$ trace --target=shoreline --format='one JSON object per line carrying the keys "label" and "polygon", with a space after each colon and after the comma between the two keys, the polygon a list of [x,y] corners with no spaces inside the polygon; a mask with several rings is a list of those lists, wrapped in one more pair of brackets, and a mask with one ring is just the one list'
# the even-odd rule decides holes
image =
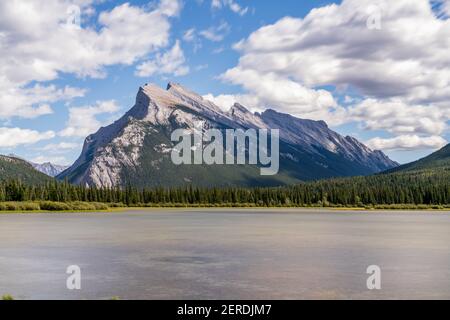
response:
{"label": "shoreline", "polygon": [[276,206],[270,207],[222,206],[218,207],[212,206],[187,206],[183,207],[177,206],[146,206],[142,207],[119,207],[102,210],[0,210],[0,216],[5,215],[20,214],[24,215],[29,214],[53,214],[84,213],[88,214],[103,213],[119,213],[123,211],[155,211],[159,210],[164,211],[187,211],[185,210],[202,211],[212,210],[216,211],[225,210],[248,211],[256,210],[267,211],[272,210],[287,211],[309,211],[307,212],[318,211],[318,212],[323,211],[372,213],[385,212],[424,212],[441,213],[450,212],[450,208],[421,208],[417,207],[403,208],[375,208],[353,207],[303,207],[286,207]]}

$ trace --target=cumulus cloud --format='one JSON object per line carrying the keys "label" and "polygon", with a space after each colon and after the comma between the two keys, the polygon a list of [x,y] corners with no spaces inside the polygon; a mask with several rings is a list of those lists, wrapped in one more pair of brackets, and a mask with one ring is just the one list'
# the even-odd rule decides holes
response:
{"label": "cumulus cloud", "polygon": [[[216,96],[210,93],[209,94],[203,95],[203,98],[214,103],[216,105],[220,107],[223,111],[227,111],[237,102],[243,105],[247,104],[243,101],[247,98],[246,97],[245,95],[228,95],[224,94]],[[253,105],[254,107],[258,102],[254,99],[254,103],[248,104],[246,105],[251,105],[252,107],[250,107],[253,112],[254,109]]]}
{"label": "cumulus cloud", "polygon": [[275,108],[282,107],[285,112],[295,115],[317,120],[327,120],[331,123],[338,124],[343,122],[343,118],[337,116],[344,113],[343,108],[339,107],[331,93],[325,90],[319,90],[311,89],[299,83],[273,73],[260,73],[255,70],[234,68],[225,73],[222,78],[242,86],[250,94],[238,96],[248,103],[253,103],[249,107],[263,109],[268,107]]}
{"label": "cumulus cloud", "polygon": [[261,112],[267,109],[262,106],[260,100],[256,96],[248,94],[222,94],[216,96],[210,93],[203,95],[203,98],[212,102],[219,107],[224,111],[228,111],[236,102],[244,106],[252,112]]}
{"label": "cumulus cloud", "polygon": [[69,109],[69,119],[67,122],[67,127],[59,133],[60,136],[67,137],[85,137],[97,131],[101,126],[107,124],[102,122],[96,117],[104,114],[111,114],[119,111],[119,107],[113,99],[109,101],[98,101],[94,106],[73,107]]}
{"label": "cumulus cloud", "polygon": [[55,137],[55,133],[53,131],[39,132],[34,130],[18,128],[0,127],[0,147],[15,147],[19,145],[26,145],[35,143],[43,140],[47,140]]}
{"label": "cumulus cloud", "polygon": [[444,133],[447,129],[447,122],[450,117],[450,109],[440,107],[433,105],[410,105],[398,100],[396,101],[379,101],[375,99],[367,99],[350,108],[348,114],[348,119],[362,122],[365,129],[372,130],[384,130],[391,133],[398,134],[408,134],[439,135]]}
{"label": "cumulus cloud", "polygon": [[245,54],[240,58],[239,68],[256,69],[262,72],[275,72],[286,75],[309,86],[333,85],[338,86],[350,86],[358,89],[363,94],[379,98],[385,98],[401,96],[415,103],[437,101],[448,96],[445,89],[449,84],[450,57],[447,53],[450,43],[450,30],[448,22],[436,19],[427,0],[399,0],[394,3],[384,0],[377,1],[382,9],[382,30],[371,30],[365,25],[368,18],[367,9],[374,5],[372,0],[346,0],[340,5],[331,5],[313,10],[303,19],[286,17],[272,25],[266,26],[253,33],[250,37],[235,46]]}
{"label": "cumulus cloud", "polygon": [[[83,24],[83,14],[96,12],[92,6],[93,0],[32,0],[28,1],[0,1],[0,8],[0,89],[0,109],[3,117],[20,116],[36,116],[50,112],[50,107],[45,105],[47,99],[39,99],[39,95],[32,93],[36,88],[29,88],[29,83],[56,80],[60,73],[70,73],[78,76],[105,77],[105,66],[117,64],[129,65],[151,53],[167,46],[170,32],[170,17],[177,16],[181,8],[181,2],[176,0],[161,0],[158,5],[151,8],[133,6],[127,3],[115,7],[98,15],[96,26]],[[11,95],[15,95],[17,99],[13,106],[9,105]],[[34,97],[33,101],[29,101],[30,94]],[[54,91],[60,89],[49,87]],[[82,15],[80,20],[78,13]]]}
{"label": "cumulus cloud", "polygon": [[[374,13],[374,2],[370,0],[345,0],[340,4],[334,4],[315,9],[303,18],[286,17],[273,24],[262,27],[233,46],[241,53],[238,65],[226,71],[221,77],[226,81],[242,86],[248,95],[266,106],[271,106],[304,117],[330,119],[336,123],[360,121],[365,128],[386,130],[397,135],[415,135],[422,138],[443,134],[447,128],[450,106],[450,19],[438,19],[427,0],[400,0],[396,1],[380,0],[375,3],[380,18],[379,25],[381,29],[368,28],[367,22]],[[349,96],[351,102],[353,96],[361,97],[363,101],[347,110],[336,104],[329,89],[321,89],[330,87],[338,93]]]}
{"label": "cumulus cloud", "polygon": [[77,97],[81,97],[85,95],[85,90],[67,86],[63,88],[57,88],[56,86],[52,85],[45,86],[38,84],[31,87],[22,88],[11,84],[0,83],[0,118],[6,119],[14,116],[26,118],[34,118],[42,115],[51,114],[53,111],[49,104],[58,101],[67,101]]}
{"label": "cumulus cloud", "polygon": [[387,138],[385,139],[377,137],[369,140],[365,143],[371,148],[377,150],[398,150],[403,151],[423,149],[437,149],[441,148],[447,144],[446,140],[439,136],[435,136],[423,137],[416,135],[402,135],[392,138]]}
{"label": "cumulus cloud", "polygon": [[180,45],[180,41],[178,39],[174,46],[170,50],[163,54],[158,54],[155,59],[147,61],[137,66],[136,75],[142,77],[146,77],[151,76],[155,74],[168,75],[181,76],[185,75],[189,73],[189,67],[184,64],[186,60],[183,52]]}
{"label": "cumulus cloud", "polygon": [[39,81],[54,80],[59,72],[66,72],[96,77],[104,75],[103,67],[114,64],[130,64],[152,51],[167,45],[169,36],[170,26],[168,16],[177,12],[167,9],[167,1],[162,1],[160,6],[151,11],[125,3],[108,11],[101,12],[98,17],[99,30],[88,27],[77,27],[66,23],[67,15],[66,10],[73,1],[60,0],[36,1],[19,2],[5,1],[0,4],[0,16],[2,35],[1,50],[7,50],[9,54],[4,54],[1,66],[2,70],[1,74],[20,83],[27,82],[31,80]]}

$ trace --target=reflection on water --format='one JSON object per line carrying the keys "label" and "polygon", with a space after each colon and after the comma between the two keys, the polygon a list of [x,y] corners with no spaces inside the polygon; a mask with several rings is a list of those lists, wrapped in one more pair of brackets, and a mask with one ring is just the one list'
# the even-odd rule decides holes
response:
{"label": "reflection on water", "polygon": [[[7,293],[22,299],[48,298],[65,299],[106,299],[115,296],[125,299],[404,299],[450,298],[450,213],[404,212],[363,213],[302,210],[222,210],[158,210],[89,214],[0,215],[0,295]],[[66,290],[66,268],[70,265],[80,265],[82,272],[82,289],[78,291]],[[379,265],[382,271],[382,290],[369,291],[366,286],[368,265]]]}

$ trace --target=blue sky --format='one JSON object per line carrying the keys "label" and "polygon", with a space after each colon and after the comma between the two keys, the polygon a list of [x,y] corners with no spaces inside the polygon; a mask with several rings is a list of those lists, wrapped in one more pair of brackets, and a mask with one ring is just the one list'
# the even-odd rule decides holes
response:
{"label": "blue sky", "polygon": [[[450,64],[448,58],[450,27],[447,13],[450,7],[449,1],[399,0],[394,7],[387,1],[321,1],[205,0],[119,1],[59,0],[29,1],[29,6],[3,2],[0,7],[0,54],[5,58],[0,64],[0,144],[0,154],[12,153],[38,162],[49,161],[69,165],[79,156],[85,135],[118,118],[132,106],[139,86],[152,82],[165,87],[168,81],[176,81],[209,98],[225,109],[238,100],[252,110],[259,110],[269,107],[301,117],[324,120],[339,133],[354,136],[371,147],[381,149],[398,162],[408,162],[428,154],[448,142]],[[422,35],[417,27],[428,31]],[[421,27],[414,21],[422,21]]]}

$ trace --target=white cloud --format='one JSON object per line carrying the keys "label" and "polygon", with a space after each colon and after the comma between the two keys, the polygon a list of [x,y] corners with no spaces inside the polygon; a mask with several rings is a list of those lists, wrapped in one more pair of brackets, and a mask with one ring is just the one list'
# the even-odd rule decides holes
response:
{"label": "white cloud", "polygon": [[63,156],[56,156],[42,155],[32,158],[30,161],[34,163],[41,164],[50,162],[51,163],[57,165],[68,165],[71,163]]}
{"label": "white cloud", "polygon": [[236,1],[232,0],[212,0],[211,3],[211,7],[214,9],[221,9],[227,7],[232,11],[242,16],[246,14],[250,8],[246,7],[241,7]]}
{"label": "white cloud", "polygon": [[1,127],[0,130],[0,147],[15,147],[19,145],[23,145],[32,144],[38,142],[42,140],[47,140],[55,137],[55,133],[52,131],[40,132],[33,130],[17,128]]}
{"label": "white cloud", "polygon": [[190,43],[193,45],[193,51],[196,52],[202,47],[202,43],[201,39],[197,36],[197,32],[195,28],[190,28],[184,32],[182,37],[183,41]]}
{"label": "white cloud", "polygon": [[228,95],[224,94],[216,96],[214,96],[214,95],[210,93],[205,95],[204,94],[203,98],[214,103],[215,105],[219,106],[222,110],[227,111],[237,102],[243,105],[248,106],[252,111],[254,110],[254,106],[258,104],[258,100],[254,100],[251,104],[246,103],[246,96],[242,95]]}
{"label": "white cloud", "polygon": [[356,88],[362,94],[380,98],[403,97],[414,103],[437,101],[448,97],[448,93],[450,61],[448,50],[450,43],[450,30],[448,22],[437,19],[433,14],[427,0],[398,0],[393,6],[391,1],[379,0],[380,6],[385,9],[382,13],[382,30],[371,30],[366,27],[368,16],[366,11],[374,2],[369,0],[346,0],[340,5],[331,5],[313,10],[304,19],[284,18],[272,25],[261,28],[236,46],[244,53],[238,66],[242,69],[256,69],[261,72],[276,72],[309,86],[321,86],[325,85],[344,86]]}
{"label": "white cloud", "polygon": [[0,118],[6,119],[15,116],[26,118],[34,118],[43,115],[50,114],[53,112],[49,104],[58,101],[67,101],[77,97],[81,97],[85,95],[85,90],[66,86],[65,88],[57,88],[54,85],[44,86],[37,84],[32,87],[21,88],[10,84],[3,84],[5,85],[0,84]]}
{"label": "white cloud", "polygon": [[46,144],[45,146],[33,148],[35,150],[39,152],[38,155],[31,159],[32,162],[37,163],[44,163],[49,162],[54,164],[63,165],[69,165],[70,161],[64,155],[69,151],[80,151],[82,147],[82,143],[68,142],[64,142]]}
{"label": "white cloud", "polygon": [[[57,101],[47,101],[36,94],[30,103],[29,98],[35,88],[29,88],[29,83],[56,80],[60,73],[70,73],[78,76],[105,77],[105,67],[116,64],[130,65],[149,54],[167,46],[170,33],[170,17],[178,15],[181,8],[181,2],[176,0],[161,0],[156,7],[150,8],[133,6],[127,3],[115,7],[111,10],[99,13],[96,26],[83,24],[83,14],[92,14],[96,11],[92,7],[93,0],[32,0],[28,1],[0,1],[0,8],[0,88],[0,117],[23,116],[36,116],[50,112],[50,107],[45,103]],[[81,14],[81,25],[70,23],[78,20],[69,9],[78,4]],[[16,97],[17,101],[10,105],[11,95]],[[53,87],[48,87],[54,91],[63,90]]]}
{"label": "white cloud", "polygon": [[447,16],[450,16],[450,1],[448,0],[444,0],[443,6],[443,10]]}
{"label": "white cloud", "polygon": [[[379,129],[403,136],[432,136],[445,134],[450,116],[450,20],[437,18],[427,0],[380,0],[376,2],[381,14],[380,30],[367,28],[369,10],[374,4],[373,0],[345,0],[340,4],[334,4],[315,9],[303,18],[286,17],[273,24],[262,27],[233,47],[241,52],[238,65],[222,74],[222,79],[243,87],[247,93],[266,107],[273,107],[306,118],[322,118],[335,124],[352,121],[362,122],[364,128],[372,130]],[[333,87],[341,94],[355,96],[364,100],[347,110],[336,104],[330,92],[321,88]]]}
{"label": "white cloud", "polygon": [[186,60],[183,52],[180,46],[179,40],[177,40],[174,46],[170,50],[163,54],[158,54],[155,59],[147,61],[137,66],[136,75],[143,77],[147,77],[156,74],[168,75],[181,76],[185,75],[189,73],[189,67],[184,65]]}
{"label": "white cloud", "polygon": [[178,16],[182,8],[182,2],[178,0],[161,0],[158,10],[163,14],[170,17],[174,16]]}
{"label": "white cloud", "polygon": [[211,27],[207,29],[200,31],[199,34],[206,39],[215,42],[221,42],[226,36],[229,32],[231,28],[227,22],[222,22],[221,24],[215,27]]}
{"label": "white cloud", "polygon": [[48,151],[54,153],[66,152],[67,150],[71,150],[80,148],[81,144],[79,143],[65,142],[59,142],[61,143],[56,143],[48,144],[41,148],[39,148],[39,150],[44,151]]}
{"label": "white cloud", "polygon": [[340,124],[344,122],[345,114],[345,110],[337,104],[331,93],[325,90],[319,90],[311,89],[299,83],[280,76],[275,73],[260,73],[256,70],[241,70],[238,68],[234,68],[225,73],[222,78],[235,84],[241,85],[250,94],[241,94],[236,97],[237,101],[246,106],[252,109],[264,109],[269,108],[280,109],[285,112],[301,117],[317,120],[326,120],[331,124]]}
{"label": "white cloud", "polygon": [[422,105],[409,105],[399,100],[379,101],[375,99],[367,99],[350,108],[348,114],[348,120],[362,121],[364,129],[371,130],[384,130],[391,133],[400,134],[411,134],[415,133],[429,135],[439,135],[444,133],[447,128],[447,122],[450,117],[450,109],[441,108],[437,106],[430,105],[426,106]]}
{"label": "white cloud", "polygon": [[187,30],[186,30],[183,35],[183,40],[187,42],[191,42],[195,40],[195,28],[191,28]]}
{"label": "white cloud", "polygon": [[371,148],[377,150],[399,150],[403,151],[423,149],[437,149],[441,148],[447,144],[446,140],[439,136],[422,137],[417,135],[403,135],[393,138],[389,138],[385,139],[377,137],[369,140],[365,143]]}
{"label": "white cloud", "polygon": [[114,100],[108,101],[99,101],[93,106],[73,107],[69,109],[69,119],[67,123],[67,127],[59,133],[60,136],[67,137],[85,137],[91,134],[96,132],[101,126],[106,124],[97,119],[97,116],[104,114],[109,114],[117,112],[120,109]]}

